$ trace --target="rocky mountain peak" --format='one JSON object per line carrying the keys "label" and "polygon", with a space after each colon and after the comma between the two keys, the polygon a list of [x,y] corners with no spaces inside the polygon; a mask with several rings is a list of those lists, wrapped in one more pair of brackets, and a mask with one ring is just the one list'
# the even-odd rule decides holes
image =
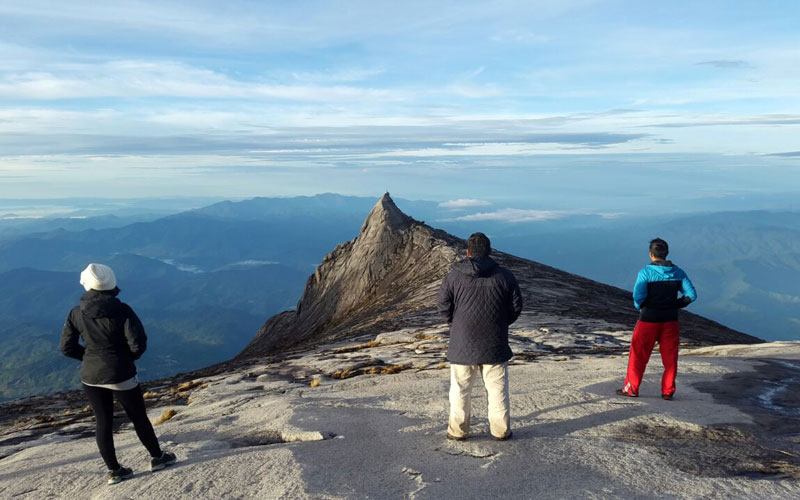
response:
{"label": "rocky mountain peak", "polygon": [[387,191],[377,202],[370,211],[361,228],[360,234],[365,235],[370,235],[384,229],[395,230],[402,230],[414,224],[415,221],[400,210],[396,205]]}
{"label": "rocky mountain peak", "polygon": [[[269,319],[235,361],[258,356],[278,354],[289,348],[308,348],[318,343],[411,327],[424,328],[443,323],[437,314],[435,298],[442,279],[457,259],[465,256],[463,240],[414,220],[397,207],[387,191],[378,201],[367,216],[357,237],[340,245],[327,255],[309,278],[295,310],[283,312]],[[632,304],[631,292],[603,284],[535,262],[494,251],[492,257],[515,274],[523,293],[526,308],[514,328],[534,331],[555,329],[578,336],[609,329],[630,330],[636,322],[637,313]],[[709,320],[684,311],[681,316],[683,338],[700,344],[760,342],[757,338],[735,331]]]}
{"label": "rocky mountain peak", "polygon": [[273,353],[290,346],[351,334],[355,325],[375,324],[419,308],[431,300],[431,282],[438,283],[458,256],[464,241],[413,219],[400,210],[387,192],[375,204],[362,225],[360,233],[354,240],[341,244],[326,256],[307,281],[303,294],[295,310],[282,313],[268,320],[254,339],[238,357],[245,357]]}

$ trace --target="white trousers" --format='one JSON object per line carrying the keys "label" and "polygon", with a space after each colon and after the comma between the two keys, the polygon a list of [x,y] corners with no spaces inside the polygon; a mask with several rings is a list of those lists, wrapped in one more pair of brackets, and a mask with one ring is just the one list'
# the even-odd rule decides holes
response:
{"label": "white trousers", "polygon": [[491,434],[495,437],[502,438],[508,435],[510,428],[508,362],[499,364],[469,365],[451,364],[451,383],[449,395],[450,409],[448,433],[455,437],[464,437],[469,433],[470,425],[472,390],[476,374],[480,372],[482,377],[488,400],[488,416]]}

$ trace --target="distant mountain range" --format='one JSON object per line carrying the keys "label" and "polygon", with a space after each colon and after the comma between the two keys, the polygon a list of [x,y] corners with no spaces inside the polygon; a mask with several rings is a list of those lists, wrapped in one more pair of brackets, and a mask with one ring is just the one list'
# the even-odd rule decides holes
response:
{"label": "distant mountain range", "polygon": [[[197,209],[154,218],[143,208],[113,218],[88,216],[82,219],[46,218],[27,225],[0,225],[0,353],[5,361],[0,376],[0,400],[76,387],[78,365],[57,353],[58,338],[64,317],[82,293],[77,274],[90,261],[109,263],[117,271],[123,298],[141,315],[151,339],[151,348],[139,365],[144,378],[155,378],[208,365],[232,357],[248,343],[267,317],[296,305],[308,276],[334,246],[355,237],[375,199],[327,194],[310,197],[258,198],[236,202],[225,201]],[[452,209],[434,202],[395,200],[402,211],[462,238],[479,229],[491,235],[495,248],[630,290],[636,270],[646,261],[646,242],[653,236],[662,236],[672,243],[672,256],[694,279],[701,297],[692,310],[740,330],[765,338],[800,338],[800,227],[795,213],[751,212],[698,215],[676,219],[604,218],[597,216],[567,216],[552,220],[515,223],[462,217],[482,209]]]}

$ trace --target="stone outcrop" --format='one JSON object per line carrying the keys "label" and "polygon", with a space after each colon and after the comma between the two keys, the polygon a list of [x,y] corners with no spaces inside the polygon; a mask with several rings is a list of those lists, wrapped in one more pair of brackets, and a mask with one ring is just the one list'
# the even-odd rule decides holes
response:
{"label": "stone outcrop", "polygon": [[[401,212],[387,192],[370,211],[356,239],[340,245],[326,256],[308,280],[296,310],[283,312],[269,319],[250,343],[233,361],[260,356],[278,354],[288,349],[309,347],[321,342],[409,327],[422,327],[442,323],[435,310],[435,297],[442,279],[456,260],[464,257],[464,241],[414,219]],[[525,299],[525,308],[516,328],[553,329],[581,334],[606,329],[632,329],[637,317],[628,291],[600,283],[528,260],[495,251],[492,256],[501,264],[511,269],[520,283]],[[728,328],[713,321],[682,311],[683,340],[698,344],[757,343],[759,339]]]}

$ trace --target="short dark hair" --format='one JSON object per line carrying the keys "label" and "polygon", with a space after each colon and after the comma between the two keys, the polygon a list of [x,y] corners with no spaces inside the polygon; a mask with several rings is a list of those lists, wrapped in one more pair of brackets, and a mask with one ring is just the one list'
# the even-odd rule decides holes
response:
{"label": "short dark hair", "polygon": [[467,248],[472,257],[483,257],[488,256],[491,252],[491,246],[489,238],[484,234],[480,232],[476,232],[469,237],[467,241]]}
{"label": "short dark hair", "polygon": [[649,248],[650,253],[657,259],[665,259],[669,253],[669,249],[668,245],[666,241],[660,238],[656,238],[650,241]]}

